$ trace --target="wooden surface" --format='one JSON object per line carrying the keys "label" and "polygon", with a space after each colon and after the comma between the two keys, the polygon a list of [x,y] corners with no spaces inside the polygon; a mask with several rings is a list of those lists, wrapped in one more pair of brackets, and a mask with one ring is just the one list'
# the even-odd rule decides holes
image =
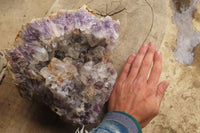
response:
{"label": "wooden surface", "polygon": [[[126,12],[120,13],[112,17],[115,19],[119,19],[121,23],[120,32],[120,37],[119,42],[116,46],[113,57],[115,66],[119,73],[127,57],[132,53],[136,53],[141,44],[145,40],[146,36],[147,38],[145,42],[152,41],[157,43],[159,47],[163,39],[165,32],[165,27],[167,24],[167,14],[168,0],[163,0],[157,1],[153,0],[149,0],[151,5],[154,8],[153,13],[154,17],[153,22],[154,24],[151,30],[152,22],[152,15],[151,8],[145,0],[137,1],[139,0],[127,0],[121,1],[121,8],[115,8],[119,6],[119,2],[115,2],[112,6],[111,1],[103,0],[55,0],[37,0],[33,1],[29,0],[9,0],[5,1],[1,0],[0,3],[0,46],[1,50],[11,48],[15,37],[22,24],[27,22],[34,18],[42,17],[48,14],[49,10],[54,11],[61,8],[68,9],[76,9],[82,5],[82,4],[87,3],[90,8],[105,13],[106,9],[106,4],[108,4],[109,10],[127,8]],[[75,131],[75,127],[60,120],[57,115],[50,111],[46,106],[23,99],[19,94],[17,88],[8,72],[5,79],[0,87],[0,133],[71,133]]]}

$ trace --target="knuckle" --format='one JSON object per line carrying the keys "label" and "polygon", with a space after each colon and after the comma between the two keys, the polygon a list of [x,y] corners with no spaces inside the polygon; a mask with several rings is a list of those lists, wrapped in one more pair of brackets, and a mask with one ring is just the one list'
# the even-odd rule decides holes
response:
{"label": "knuckle", "polygon": [[129,71],[129,69],[128,68],[124,68],[124,71],[123,69],[124,73],[128,73]]}
{"label": "knuckle", "polygon": [[130,57],[129,57],[126,63],[129,64],[131,64],[133,59]]}
{"label": "knuckle", "polygon": [[133,81],[131,80],[127,80],[126,83],[126,85],[131,87],[133,85]]}
{"label": "knuckle", "polygon": [[140,85],[136,83],[137,84],[133,87],[137,90],[140,90],[141,86]]}
{"label": "knuckle", "polygon": [[115,96],[118,95],[120,95],[121,94],[121,90],[123,90],[119,87],[118,87],[116,88],[115,89]]}
{"label": "knuckle", "polygon": [[164,89],[163,88],[159,88],[158,90],[158,94],[161,95],[163,95],[164,91],[163,92]]}
{"label": "knuckle", "polygon": [[118,80],[118,82],[114,85],[118,88],[121,88],[122,86],[122,81]]}
{"label": "knuckle", "polygon": [[155,52],[155,48],[153,47],[149,47],[149,53],[154,53]]}
{"label": "knuckle", "polygon": [[140,64],[137,62],[133,64],[132,67],[132,68],[136,68],[135,69],[139,68]]}
{"label": "knuckle", "polygon": [[157,53],[155,57],[156,61],[161,62],[162,62],[162,56],[159,56]]}
{"label": "knuckle", "polygon": [[123,81],[119,81],[119,82],[115,84],[116,89],[117,88],[122,89],[126,87],[126,83]]}
{"label": "knuckle", "polygon": [[144,55],[145,54],[147,49],[141,49],[138,54],[140,55]]}
{"label": "knuckle", "polygon": [[162,68],[162,64],[158,62],[157,61],[154,65],[155,68],[160,69]]}
{"label": "knuckle", "polygon": [[137,82],[141,85],[145,83],[144,81],[144,77],[142,76],[138,77],[138,78]]}
{"label": "knuckle", "polygon": [[141,89],[142,87],[142,82],[139,78],[135,83],[134,88],[137,89]]}

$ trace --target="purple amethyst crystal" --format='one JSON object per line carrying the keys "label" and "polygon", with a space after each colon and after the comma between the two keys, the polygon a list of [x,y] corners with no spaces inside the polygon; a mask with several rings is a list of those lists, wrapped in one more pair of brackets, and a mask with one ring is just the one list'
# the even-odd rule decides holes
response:
{"label": "purple amethyst crystal", "polygon": [[76,11],[63,11],[44,19],[33,20],[24,26],[22,28],[16,40],[16,45],[14,48],[7,50],[7,56],[13,76],[22,96],[39,100],[46,104],[55,112],[63,118],[80,124],[95,123],[104,104],[108,99],[116,79],[117,75],[110,58],[114,45],[118,39],[119,22],[114,21],[109,17],[98,19],[85,5],[82,8]]}

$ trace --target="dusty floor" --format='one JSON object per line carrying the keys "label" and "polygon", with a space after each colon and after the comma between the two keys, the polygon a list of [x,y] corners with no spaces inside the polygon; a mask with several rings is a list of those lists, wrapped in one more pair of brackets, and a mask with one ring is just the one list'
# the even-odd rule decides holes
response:
{"label": "dusty floor", "polygon": [[[155,13],[154,20],[155,22],[151,33],[146,42],[153,41],[160,45],[160,49],[163,54],[163,71],[161,80],[168,80],[171,84],[167,91],[162,104],[160,114],[144,129],[144,133],[200,133],[200,129],[199,125],[200,121],[200,114],[199,116],[200,108],[200,77],[199,79],[200,71],[200,46],[197,46],[194,51],[195,53],[195,58],[193,63],[189,66],[181,65],[174,59],[173,52],[176,46],[177,29],[171,20],[172,12],[169,5],[168,0],[161,0],[156,2],[152,0],[149,0],[153,7]],[[71,132],[75,129],[70,125],[66,124],[61,121],[51,112],[44,106],[30,102],[21,98],[19,95],[10,75],[7,74],[6,78],[0,87],[0,132],[10,133],[20,132],[25,133],[29,132],[34,133],[42,133]],[[59,0],[37,0],[33,1],[29,0],[0,0],[0,49],[10,48],[12,45],[15,37],[22,24],[26,23],[32,19],[45,16],[52,11],[59,8]],[[152,12],[145,1],[127,0],[125,3],[127,4],[128,14],[124,13],[112,17],[115,19],[121,19],[121,32],[125,34],[120,36],[120,42],[116,47],[114,55],[114,62],[117,69],[119,71],[129,53],[136,52],[141,43],[144,41],[144,35],[148,34],[148,30],[151,24],[152,16],[147,13],[146,12]],[[60,5],[70,9],[74,8],[78,8],[81,4],[86,3],[94,7],[98,7],[101,3],[96,3],[91,0],[84,1],[80,0],[67,0],[60,3]],[[198,30],[200,29],[200,5],[194,15],[195,17],[194,22],[194,28]],[[130,26],[134,22],[133,19],[143,23],[134,27],[140,27],[129,30]],[[143,8],[147,11],[145,12],[141,15]],[[134,7],[133,5],[139,5]],[[126,19],[134,17],[131,19]]]}
{"label": "dusty floor", "polygon": [[[188,66],[189,65],[181,65],[174,59],[173,52],[176,46],[176,42],[177,30],[174,24],[172,24],[171,17],[169,17],[169,22],[167,27],[165,36],[161,45],[160,49],[163,54],[164,61],[163,66],[163,71],[162,75],[161,80],[166,80],[170,81],[170,86],[167,91],[161,106],[161,110],[159,116],[154,119],[143,131],[147,133],[153,132],[158,133],[199,133],[200,131],[199,122],[200,124],[200,117],[199,113],[200,109],[200,79],[199,77],[200,73],[200,62],[199,58],[200,54],[200,49],[199,44],[194,50],[194,60],[192,64]],[[195,29],[199,29],[200,24],[199,17],[199,12],[200,8],[198,5],[198,10],[193,14],[196,14],[193,22]],[[172,16],[172,12],[173,11],[169,10],[169,16]]]}

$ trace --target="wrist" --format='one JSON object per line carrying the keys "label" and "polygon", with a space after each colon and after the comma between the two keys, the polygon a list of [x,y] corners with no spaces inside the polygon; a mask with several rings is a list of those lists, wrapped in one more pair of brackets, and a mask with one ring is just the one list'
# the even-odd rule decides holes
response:
{"label": "wrist", "polygon": [[125,117],[134,123],[138,130],[138,133],[142,133],[142,129],[140,124],[134,117],[127,113],[122,111],[112,111],[110,112],[106,115],[110,115],[108,114],[113,113],[121,115],[124,117]]}

